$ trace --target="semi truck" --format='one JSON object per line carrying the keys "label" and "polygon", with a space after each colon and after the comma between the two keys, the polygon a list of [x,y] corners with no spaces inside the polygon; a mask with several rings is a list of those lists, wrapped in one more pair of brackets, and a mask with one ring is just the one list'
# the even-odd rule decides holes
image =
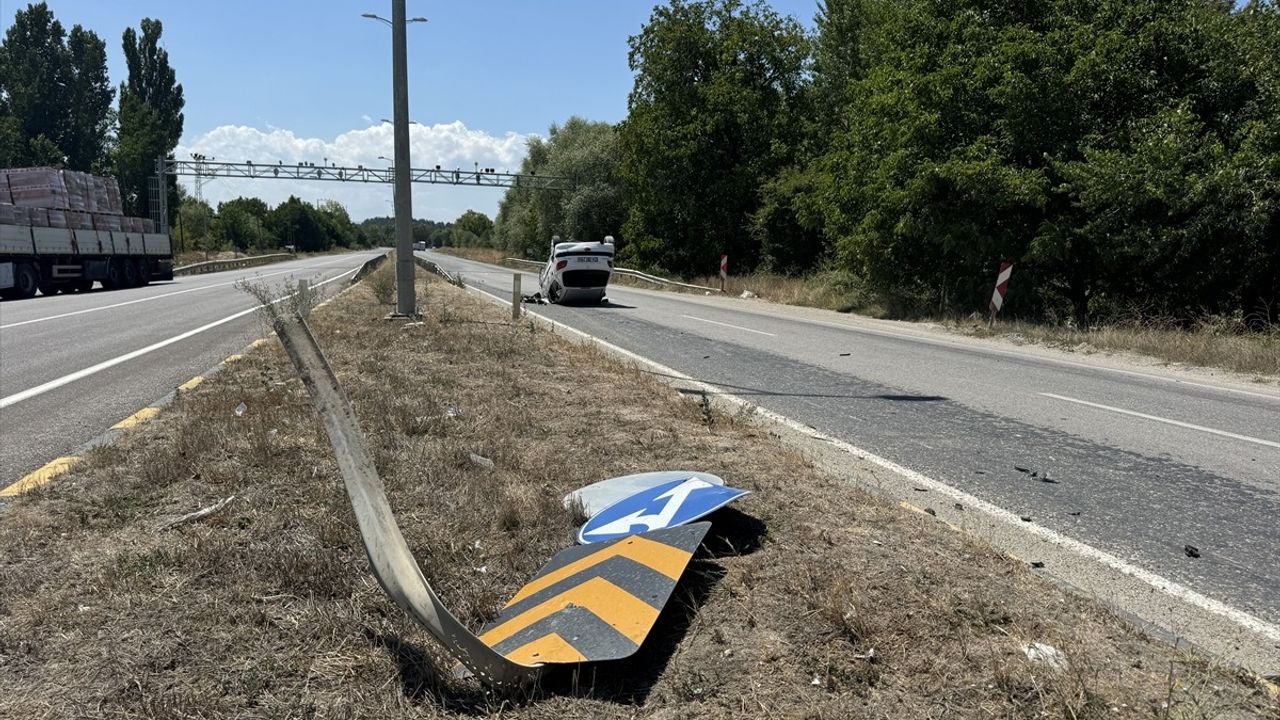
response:
{"label": "semi truck", "polygon": [[150,220],[125,216],[121,211],[120,194],[114,179],[49,168],[0,169],[0,299],[24,299],[37,294],[88,291],[98,282],[107,290],[144,285],[154,280],[173,279],[173,257],[169,234],[156,231]]}
{"label": "semi truck", "polygon": [[153,280],[173,280],[173,269],[170,237],[164,233],[154,233],[38,227],[25,225],[0,224],[0,297],[7,299],[31,298],[38,291],[46,296],[62,292],[82,292],[90,290],[96,281],[109,290],[145,285]]}

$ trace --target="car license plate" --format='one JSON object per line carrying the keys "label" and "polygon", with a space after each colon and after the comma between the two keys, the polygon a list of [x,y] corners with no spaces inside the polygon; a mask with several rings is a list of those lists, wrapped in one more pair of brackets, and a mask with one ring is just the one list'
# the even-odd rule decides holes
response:
{"label": "car license plate", "polygon": [[584,256],[580,258],[580,261],[585,262],[590,262],[594,263],[599,262],[599,258],[595,257]]}

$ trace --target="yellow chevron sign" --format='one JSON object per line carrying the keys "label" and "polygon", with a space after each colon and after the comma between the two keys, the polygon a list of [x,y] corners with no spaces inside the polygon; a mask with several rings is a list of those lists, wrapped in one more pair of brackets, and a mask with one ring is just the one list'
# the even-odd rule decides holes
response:
{"label": "yellow chevron sign", "polygon": [[711,523],[703,522],[630,536],[606,543],[571,547],[557,554],[541,571],[508,602],[495,621],[483,630],[479,639],[509,660],[525,665],[615,660],[633,654],[647,636],[680,577],[709,528]]}

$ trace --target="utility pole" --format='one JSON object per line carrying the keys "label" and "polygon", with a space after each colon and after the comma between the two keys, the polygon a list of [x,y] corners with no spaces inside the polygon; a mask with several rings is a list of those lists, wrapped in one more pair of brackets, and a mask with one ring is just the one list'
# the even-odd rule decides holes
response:
{"label": "utility pole", "polygon": [[406,0],[392,0],[392,21],[394,152],[394,186],[397,298],[397,317],[411,318],[416,316],[416,298],[414,278],[415,266],[412,255],[412,201],[410,179],[410,169],[406,16]]}

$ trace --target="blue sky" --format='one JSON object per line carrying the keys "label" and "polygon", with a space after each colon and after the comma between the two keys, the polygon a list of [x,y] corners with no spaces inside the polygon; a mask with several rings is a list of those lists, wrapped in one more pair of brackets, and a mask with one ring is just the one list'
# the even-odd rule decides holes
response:
{"label": "blue sky", "polygon": [[[359,17],[362,12],[391,13],[388,0],[219,0],[208,2],[145,0],[48,0],[49,7],[66,27],[79,23],[107,40],[110,77],[117,86],[126,74],[119,44],[122,31],[147,16],[164,21],[164,43],[186,96],[186,123],[180,152],[199,151],[222,160],[301,161],[377,164],[377,154],[391,155],[389,126],[379,127],[378,119],[391,116],[390,32],[383,24]],[[519,165],[524,138],[572,115],[613,122],[624,119],[632,77],[627,61],[627,37],[637,33],[653,11],[653,0],[408,0],[409,16],[427,16],[430,23],[409,25],[410,116],[423,126],[414,128],[413,165],[469,166],[474,162],[506,169]],[[333,198],[346,203],[355,218],[389,213],[390,204],[379,190],[313,182],[289,189],[284,183],[219,180],[206,185],[206,196],[214,202],[253,193],[275,202],[294,192],[309,200]],[[472,207],[492,215],[500,198],[498,191],[427,186],[415,188],[415,216],[446,220]],[[772,6],[811,27],[817,0],[773,0]],[[8,27],[24,2],[0,0],[0,30]]]}

